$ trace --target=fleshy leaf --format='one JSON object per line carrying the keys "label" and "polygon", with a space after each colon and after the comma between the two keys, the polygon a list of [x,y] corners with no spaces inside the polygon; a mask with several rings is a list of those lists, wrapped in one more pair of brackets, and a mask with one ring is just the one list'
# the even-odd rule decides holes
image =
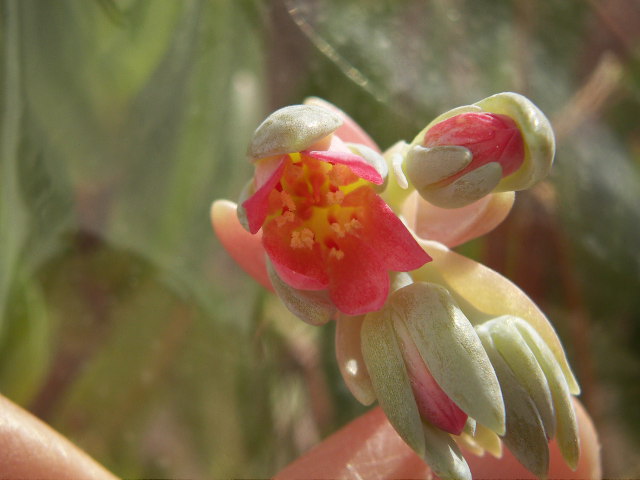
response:
{"label": "fleshy leaf", "polygon": [[514,319],[516,327],[520,332],[536,357],[545,374],[550,387],[556,413],[557,429],[557,441],[563,456],[569,466],[575,470],[580,456],[580,448],[576,416],[573,404],[566,380],[553,354],[537,332],[529,325],[520,319]]}
{"label": "fleshy leaf", "polygon": [[353,316],[339,315],[336,321],[336,355],[338,366],[347,387],[357,400],[364,405],[369,405],[373,403],[376,398],[368,371],[362,355],[361,338],[361,328],[364,320],[364,316]]}
{"label": "fleshy leaf", "polygon": [[470,150],[462,146],[450,145],[431,147],[426,147],[419,145],[415,145],[407,152],[407,156],[405,162],[405,170],[407,175],[411,180],[414,187],[419,191],[433,184],[444,180],[463,169],[472,162],[472,154]]}
{"label": "fleshy leaf", "polygon": [[434,205],[444,208],[459,208],[478,200],[492,192],[499,182],[502,176],[502,168],[497,162],[491,162],[469,172],[447,185],[439,188],[424,188],[418,191],[421,196]]}
{"label": "fleshy leaf", "polygon": [[[393,326],[397,335],[418,408],[421,418],[436,427],[446,432],[459,435],[465,426],[468,418],[467,414],[458,407],[436,382],[420,354],[403,321],[392,313]],[[392,302],[391,308],[395,307]]]}
{"label": "fleshy leaf", "polygon": [[390,296],[389,303],[395,316],[406,325],[421,356],[439,385],[450,398],[469,415],[490,428],[500,433],[504,432],[504,406],[499,384],[491,364],[474,329],[448,292],[440,286],[424,283],[414,283],[395,292]]}
{"label": "fleshy leaf", "polygon": [[421,246],[431,253],[433,260],[412,274],[416,281],[434,282],[444,286],[451,294],[473,324],[480,323],[504,315],[512,315],[522,318],[535,329],[554,354],[567,380],[571,393],[575,395],[581,391],[569,366],[562,346],[552,326],[545,316],[530,298],[512,282],[489,268],[448,249],[443,245],[436,242],[420,241]]}
{"label": "fleshy leaf", "polygon": [[391,321],[389,309],[367,314],[363,323],[361,332],[362,342],[362,352],[378,402],[397,432],[409,446],[421,456],[425,456],[425,437],[421,421],[402,356]]}
{"label": "fleshy leaf", "polygon": [[426,448],[424,457],[426,461],[437,476],[443,479],[471,480],[471,473],[467,463],[454,440],[446,433],[423,421],[424,438]]}
{"label": "fleshy leaf", "polygon": [[544,373],[535,356],[511,321],[509,317],[501,317],[491,321],[490,331],[495,347],[509,366],[521,385],[527,392],[535,404],[544,426],[547,438],[551,440],[555,435],[556,421],[550,388]]}
{"label": "fleshy leaf", "polygon": [[255,279],[269,290],[273,289],[267,275],[265,263],[265,252],[261,240],[261,234],[252,235],[241,225],[236,214],[236,204],[227,200],[218,200],[213,203],[211,209],[211,219],[214,231],[225,249],[240,266]]}
{"label": "fleshy leaf", "polygon": [[265,119],[262,124],[258,126],[252,138],[247,152],[250,158],[255,160],[267,157],[302,151],[308,148],[316,142],[333,133],[342,123],[341,118],[334,113],[322,107],[311,105],[292,105],[278,110]]}
{"label": "fleshy leaf", "polygon": [[295,315],[302,320],[312,325],[321,325],[326,323],[331,320],[336,312],[336,308],[330,300],[327,292],[323,290],[319,291],[299,290],[292,287],[283,281],[276,273],[271,263],[267,259],[267,271],[272,285],[277,295],[287,308]]}
{"label": "fleshy leaf", "polygon": [[506,410],[506,431],[503,440],[515,457],[530,471],[540,478],[546,478],[549,466],[549,452],[547,440],[542,422],[534,403],[527,392],[522,387],[513,373],[494,346],[488,328],[484,324],[476,329],[494,367],[502,389]]}

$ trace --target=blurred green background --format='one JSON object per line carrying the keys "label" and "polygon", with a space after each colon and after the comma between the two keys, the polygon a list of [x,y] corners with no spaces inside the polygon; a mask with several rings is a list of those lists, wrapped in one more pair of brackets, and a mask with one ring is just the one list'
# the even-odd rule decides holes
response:
{"label": "blurred green background", "polygon": [[235,198],[252,171],[243,154],[252,131],[271,110],[316,94],[340,106],[362,124],[384,149],[399,139],[410,140],[437,113],[508,89],[527,95],[549,115],[557,132],[558,152],[551,180],[520,196],[508,220],[494,232],[459,249],[514,279],[546,311],[556,326],[583,387],[582,399],[592,414],[601,436],[606,477],[640,477],[640,53],[640,3],[622,0],[546,2],[477,0],[389,1],[341,0],[3,0],[0,4],[0,391],[59,429],[118,475],[129,477],[267,477],[364,410],[345,390],[333,360],[333,327],[312,328],[297,321],[234,264],[211,233],[207,211],[214,198]]}

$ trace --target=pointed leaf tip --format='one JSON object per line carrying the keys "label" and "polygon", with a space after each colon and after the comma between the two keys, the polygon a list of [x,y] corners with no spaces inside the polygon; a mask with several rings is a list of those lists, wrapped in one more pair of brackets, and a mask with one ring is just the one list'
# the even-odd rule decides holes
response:
{"label": "pointed leaf tip", "polygon": [[464,411],[479,422],[500,433],[505,429],[504,407],[500,387],[493,368],[474,329],[447,290],[437,285],[419,282],[409,285],[393,293],[388,302],[396,316],[404,322],[421,356],[438,384],[451,399]]}

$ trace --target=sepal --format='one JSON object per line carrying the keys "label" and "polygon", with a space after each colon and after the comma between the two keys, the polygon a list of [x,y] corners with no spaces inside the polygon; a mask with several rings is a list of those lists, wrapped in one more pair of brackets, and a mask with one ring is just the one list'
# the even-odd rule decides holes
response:
{"label": "sepal", "polygon": [[326,290],[300,290],[292,287],[282,280],[278,275],[271,262],[267,259],[266,263],[269,279],[276,293],[287,309],[299,318],[309,324],[317,326],[325,324],[333,318],[337,311],[335,305],[332,303]]}
{"label": "sepal", "polygon": [[249,145],[247,153],[252,160],[256,160],[305,150],[317,142],[330,135],[342,125],[342,119],[336,114],[322,107],[313,105],[293,105],[279,109],[264,120],[255,131]]}

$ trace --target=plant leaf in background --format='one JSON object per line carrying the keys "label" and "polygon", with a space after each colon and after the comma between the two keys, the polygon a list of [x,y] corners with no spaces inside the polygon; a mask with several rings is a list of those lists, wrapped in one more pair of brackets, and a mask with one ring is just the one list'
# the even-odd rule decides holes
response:
{"label": "plant leaf in background", "polygon": [[264,293],[233,265],[209,232],[210,201],[240,190],[252,167],[244,156],[252,131],[267,112],[315,94],[350,112],[384,149],[399,139],[411,140],[428,121],[442,112],[504,90],[526,94],[551,116],[559,140],[552,181],[518,197],[509,219],[487,238],[460,248],[513,279],[550,315],[570,354],[603,440],[606,476],[635,477],[640,471],[638,398],[640,289],[638,144],[640,8],[632,2],[493,2],[489,0],[394,1],[334,0],[187,0],[179,2],[144,0],[5,0],[1,2],[0,99],[0,392],[22,403],[76,441],[121,477],[267,477],[361,411],[341,382],[331,353],[334,331],[298,325],[274,298]]}

